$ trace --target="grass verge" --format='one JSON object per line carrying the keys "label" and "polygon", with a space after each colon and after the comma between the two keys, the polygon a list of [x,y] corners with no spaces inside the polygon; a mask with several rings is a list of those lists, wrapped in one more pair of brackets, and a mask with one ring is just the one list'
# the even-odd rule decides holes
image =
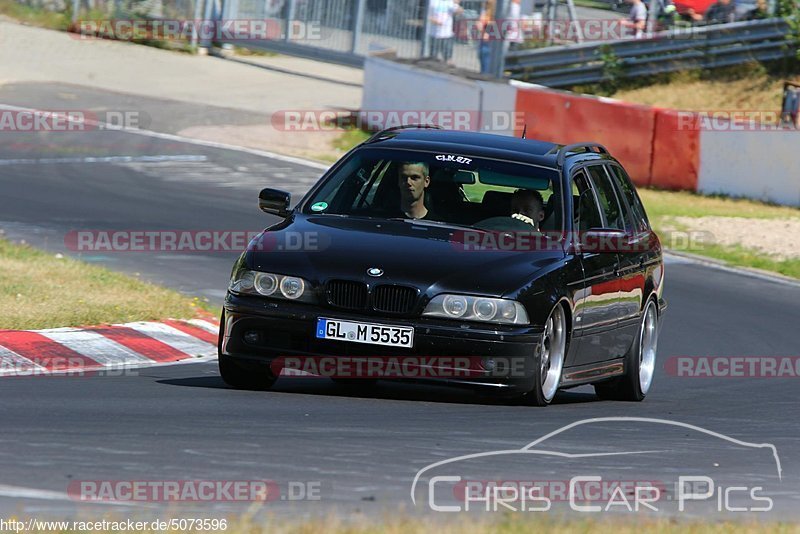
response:
{"label": "grass verge", "polygon": [[0,238],[0,310],[0,329],[33,329],[89,325],[170,318],[191,318],[197,316],[200,310],[208,310],[204,302],[105,268],[89,264],[73,259],[37,250],[29,246],[15,244]]}
{"label": "grass verge", "polygon": [[[703,230],[698,226],[677,225],[671,220],[676,217],[686,217],[698,219],[702,217],[742,217],[752,219],[766,219],[777,220],[800,219],[800,209],[782,206],[776,206],[745,199],[738,199],[716,196],[705,196],[693,193],[661,191],[641,188],[639,192],[654,229],[660,234],[665,245],[679,252],[688,252],[719,260],[733,266],[761,269],[800,279],[800,258],[779,259],[773,256],[739,246],[727,246],[711,243],[698,244],[682,239],[665,239],[665,235],[670,229],[687,230]],[[746,232],[746,228],[731,228],[736,232]]]}
{"label": "grass verge", "polygon": [[22,4],[14,0],[0,0],[0,14],[5,15],[20,22],[39,27],[58,30],[65,31],[69,28],[71,21],[71,16],[69,9],[65,12],[54,12]]}

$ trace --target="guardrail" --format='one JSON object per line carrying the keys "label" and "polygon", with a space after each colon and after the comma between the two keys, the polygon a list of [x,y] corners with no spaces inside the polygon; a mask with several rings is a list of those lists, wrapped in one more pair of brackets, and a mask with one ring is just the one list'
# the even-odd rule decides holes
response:
{"label": "guardrail", "polygon": [[754,61],[770,61],[793,55],[797,50],[785,39],[790,27],[782,18],[740,22],[659,32],[647,39],[631,39],[585,43],[511,52],[507,54],[505,67],[513,78],[552,87],[560,87],[601,82],[606,75],[605,55],[614,53],[623,77],[630,78],[691,69],[708,69],[733,65]]}

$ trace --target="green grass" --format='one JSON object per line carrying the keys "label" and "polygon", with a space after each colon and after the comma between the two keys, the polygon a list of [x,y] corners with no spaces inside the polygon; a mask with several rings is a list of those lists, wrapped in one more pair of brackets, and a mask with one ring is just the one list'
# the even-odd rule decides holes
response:
{"label": "green grass", "polygon": [[333,148],[334,148],[343,152],[346,152],[355,146],[365,141],[373,134],[360,129],[355,128],[346,130],[336,139],[332,142]]}
{"label": "green grass", "polygon": [[[0,13],[21,22],[35,26],[64,31],[68,29],[70,25],[71,19],[70,7],[64,12],[54,12],[32,7],[19,3],[14,0],[0,0]],[[67,6],[72,6],[69,1]]]}
{"label": "green grass", "polygon": [[[729,217],[741,217],[757,219],[779,219],[800,218],[800,209],[789,207],[772,205],[745,199],[739,199],[717,196],[705,196],[693,193],[661,191],[641,188],[639,192],[655,231],[663,234],[669,228],[677,228],[681,230],[690,230],[684,225],[680,225],[670,219],[677,217],[685,217],[696,218],[708,216]],[[674,250],[681,252],[689,252],[721,261],[733,266],[761,269],[800,279],[800,259],[788,259],[780,260],[765,254],[738,246],[724,246],[716,244],[704,244],[700,246],[683,246],[684,240]]]}
{"label": "green grass", "polygon": [[208,307],[198,297],[193,299],[172,291],[102,267],[41,251],[26,245],[13,244],[0,238],[0,310],[0,329],[32,329],[89,325],[170,318],[193,318]]}
{"label": "green grass", "polygon": [[742,199],[719,196],[708,196],[695,193],[666,191],[640,188],[638,191],[651,220],[658,220],[666,216],[672,217],[679,216],[693,217],[712,216],[740,217],[770,219],[777,219],[791,217],[800,217],[800,209],[784,206],[772,205],[748,199]]}

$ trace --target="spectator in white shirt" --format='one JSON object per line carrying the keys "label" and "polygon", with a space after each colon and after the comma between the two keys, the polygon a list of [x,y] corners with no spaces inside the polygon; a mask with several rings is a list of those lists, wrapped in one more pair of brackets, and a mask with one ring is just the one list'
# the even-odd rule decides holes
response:
{"label": "spectator in white shirt", "polygon": [[628,18],[621,21],[622,27],[633,29],[635,38],[642,38],[646,27],[647,15],[647,9],[642,0],[627,0],[631,5],[631,9]]}
{"label": "spectator in white shirt", "polygon": [[454,22],[453,16],[462,12],[462,8],[459,4],[459,0],[430,0],[428,12],[428,35],[431,45],[431,57],[438,59],[440,56],[446,62],[450,62],[453,52],[454,29],[453,31]]}

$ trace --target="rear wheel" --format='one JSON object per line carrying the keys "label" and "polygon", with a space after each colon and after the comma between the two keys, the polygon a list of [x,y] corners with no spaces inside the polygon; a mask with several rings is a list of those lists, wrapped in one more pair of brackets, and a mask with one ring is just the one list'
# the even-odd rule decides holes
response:
{"label": "rear wheel", "polygon": [[559,387],[566,354],[569,334],[564,308],[559,304],[553,310],[547,320],[541,342],[537,348],[537,357],[532,390],[525,394],[522,399],[526,404],[538,406],[546,406],[552,401]]}
{"label": "rear wheel", "polygon": [[652,384],[655,367],[658,338],[658,314],[655,301],[651,299],[646,306],[641,322],[638,336],[625,357],[625,374],[617,378],[607,382],[595,384],[595,392],[601,399],[632,401],[642,401],[646,396]]}
{"label": "rear wheel", "polygon": [[220,330],[218,342],[218,364],[221,377],[226,384],[237,389],[264,390],[270,389],[277,379],[268,365],[236,361],[232,357],[222,354],[222,345],[225,323],[225,316],[223,311],[220,322]]}

